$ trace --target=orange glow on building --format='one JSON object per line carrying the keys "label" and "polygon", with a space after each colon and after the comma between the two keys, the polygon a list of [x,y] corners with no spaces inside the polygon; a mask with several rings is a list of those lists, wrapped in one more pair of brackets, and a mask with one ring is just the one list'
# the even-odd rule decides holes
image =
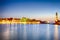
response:
{"label": "orange glow on building", "polygon": [[55,22],[59,21],[58,20],[58,13],[56,12]]}

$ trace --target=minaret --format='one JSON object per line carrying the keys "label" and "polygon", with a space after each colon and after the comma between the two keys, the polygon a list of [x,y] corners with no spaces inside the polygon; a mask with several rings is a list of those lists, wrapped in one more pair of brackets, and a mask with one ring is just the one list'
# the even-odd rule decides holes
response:
{"label": "minaret", "polygon": [[56,19],[55,17],[56,21],[55,19],[56,23],[58,20],[58,13],[56,11]]}

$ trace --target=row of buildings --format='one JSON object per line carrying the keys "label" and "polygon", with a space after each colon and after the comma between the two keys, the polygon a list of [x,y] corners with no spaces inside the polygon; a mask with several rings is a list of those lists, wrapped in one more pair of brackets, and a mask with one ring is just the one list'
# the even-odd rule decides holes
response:
{"label": "row of buildings", "polygon": [[47,21],[43,21],[34,19],[31,19],[24,17],[20,18],[0,18],[0,24],[10,23],[8,24],[13,23],[17,23],[28,24],[38,24],[43,23],[47,23]]}
{"label": "row of buildings", "polygon": [[[28,24],[48,24],[50,22],[48,21],[44,21],[33,19],[31,19],[24,17],[20,18],[0,18],[0,24],[4,24],[9,23],[9,24],[11,23],[15,23]],[[60,21],[58,17],[58,13],[56,11],[55,20],[53,21],[56,21],[52,24],[59,24],[60,26]]]}

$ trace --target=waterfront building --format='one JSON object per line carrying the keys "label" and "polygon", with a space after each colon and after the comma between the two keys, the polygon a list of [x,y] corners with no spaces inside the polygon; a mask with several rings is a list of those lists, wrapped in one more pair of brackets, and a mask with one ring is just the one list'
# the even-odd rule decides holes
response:
{"label": "waterfront building", "polygon": [[55,22],[56,24],[60,24],[60,20],[58,18],[58,13],[56,12]]}

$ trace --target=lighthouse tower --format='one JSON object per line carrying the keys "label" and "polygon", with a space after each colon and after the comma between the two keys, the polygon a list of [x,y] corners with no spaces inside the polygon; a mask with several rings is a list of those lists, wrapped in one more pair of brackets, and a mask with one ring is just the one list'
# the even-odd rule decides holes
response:
{"label": "lighthouse tower", "polygon": [[59,21],[58,20],[58,13],[56,11],[56,15],[55,22]]}

